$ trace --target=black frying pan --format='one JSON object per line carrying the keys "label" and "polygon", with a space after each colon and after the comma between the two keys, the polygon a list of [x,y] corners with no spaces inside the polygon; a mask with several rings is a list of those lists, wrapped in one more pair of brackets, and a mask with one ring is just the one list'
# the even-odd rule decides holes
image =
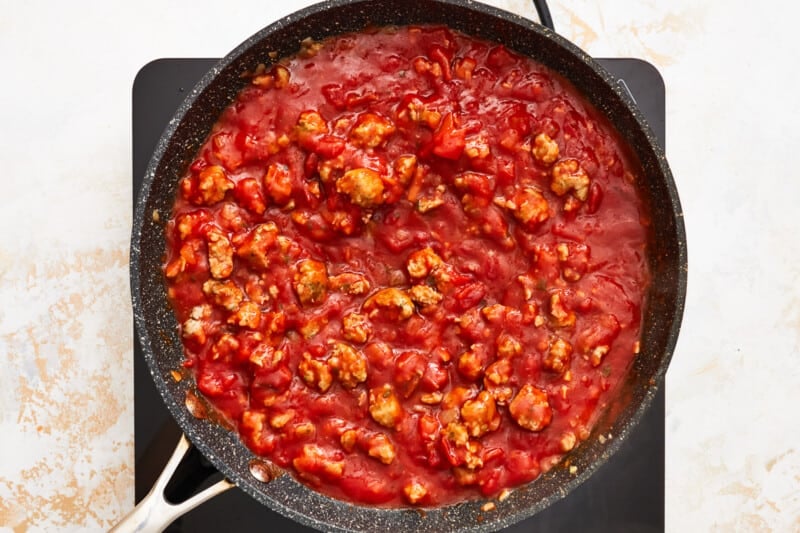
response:
{"label": "black frying pan", "polygon": [[[131,284],[135,323],[145,357],[157,387],[169,409],[189,439],[224,476],[267,507],[307,525],[326,530],[395,530],[399,531],[496,530],[537,513],[582,483],[617,450],[631,428],[640,420],[662,382],[678,337],[685,295],[687,271],[686,241],[679,199],[665,156],[632,99],[603,68],[577,47],[546,28],[506,12],[466,0],[419,0],[411,3],[388,0],[335,0],[318,4],[284,18],[252,36],[205,75],[177,111],[160,140],[150,162],[136,207],[131,242]],[[369,25],[397,25],[410,23],[441,23],[471,35],[500,43],[538,60],[571,81],[609,119],[637,155],[644,171],[639,190],[651,215],[649,258],[652,280],[644,312],[641,351],[634,364],[622,396],[609,414],[600,420],[591,437],[569,455],[570,464],[578,467],[576,476],[558,466],[517,491],[490,513],[480,512],[480,500],[423,512],[355,506],[325,497],[284,475],[266,483],[251,475],[253,454],[241,444],[236,436],[214,423],[192,416],[185,406],[187,394],[193,392],[190,380],[175,381],[169,372],[180,367],[183,357],[177,323],[167,302],[161,266],[165,245],[163,220],[169,215],[179,179],[219,115],[246,82],[239,75],[260,63],[270,63],[268,52],[277,51],[279,57],[296,53],[303,38],[321,39],[334,34],[360,30]],[[615,438],[601,442],[596,436],[611,433]]]}

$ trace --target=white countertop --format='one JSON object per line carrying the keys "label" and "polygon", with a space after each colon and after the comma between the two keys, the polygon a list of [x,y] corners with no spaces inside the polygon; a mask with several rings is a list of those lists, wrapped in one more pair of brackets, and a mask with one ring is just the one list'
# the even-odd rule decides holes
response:
{"label": "white countertop", "polygon": [[[133,455],[132,324],[128,282],[128,251],[131,216],[131,85],[138,68],[156,57],[220,57],[264,25],[311,2],[232,1],[227,3],[200,1],[173,3],[142,0],[135,2],[59,2],[6,4],[0,17],[0,169],[0,531],[107,529],[133,506]],[[557,31],[596,56],[643,58],[657,66],[666,82],[667,153],[682,200],[689,243],[689,288],[682,332],[667,379],[666,462],[666,530],[671,531],[800,531],[800,419],[794,410],[800,399],[800,226],[797,216],[800,188],[795,157],[800,145],[800,69],[800,38],[795,17],[773,2],[715,1],[550,0]],[[527,0],[488,0],[492,4],[535,19],[535,11]]]}

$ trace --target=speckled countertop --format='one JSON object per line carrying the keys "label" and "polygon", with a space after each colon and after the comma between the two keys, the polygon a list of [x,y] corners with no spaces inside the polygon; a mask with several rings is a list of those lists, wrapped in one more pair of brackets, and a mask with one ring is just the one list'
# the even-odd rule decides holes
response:
{"label": "speckled countertop", "polygon": [[[310,2],[279,3],[233,0],[219,13],[220,2],[201,1],[170,3],[142,0],[137,2],[19,3],[4,6],[0,22],[0,168],[0,531],[105,530],[133,506],[133,449],[132,324],[128,283],[128,249],[131,218],[131,85],[139,67],[158,57],[219,57],[266,24]],[[689,241],[690,273],[684,326],[667,381],[666,460],[666,530],[671,531],[800,531],[800,422],[794,408],[800,401],[800,242],[797,204],[800,192],[794,156],[800,146],[800,131],[793,125],[800,113],[800,63],[800,36],[793,17],[774,1],[754,5],[764,11],[755,17],[751,1],[550,0],[557,30],[597,57],[639,57],[656,65],[665,79],[667,94],[667,152],[682,199]],[[535,12],[526,0],[487,0],[492,4],[535,19]]]}

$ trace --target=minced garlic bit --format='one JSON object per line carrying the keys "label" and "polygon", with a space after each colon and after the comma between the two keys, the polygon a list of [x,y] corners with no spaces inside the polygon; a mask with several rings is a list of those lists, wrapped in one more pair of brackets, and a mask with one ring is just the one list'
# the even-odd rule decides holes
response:
{"label": "minced garlic bit", "polygon": [[491,502],[487,502],[481,506],[481,510],[484,512],[488,512],[493,511],[497,508],[495,503],[490,501]]}
{"label": "minced garlic bit", "polygon": [[572,476],[573,475],[577,474],[578,470],[578,467],[574,465],[573,465],[569,467],[569,472]]}

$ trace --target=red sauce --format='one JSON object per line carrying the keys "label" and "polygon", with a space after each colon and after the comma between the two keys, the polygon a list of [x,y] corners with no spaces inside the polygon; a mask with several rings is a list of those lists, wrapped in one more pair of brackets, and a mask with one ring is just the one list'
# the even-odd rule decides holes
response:
{"label": "red sauce", "polygon": [[299,55],[253,72],[251,82],[223,114],[183,178],[167,231],[168,248],[164,269],[170,297],[182,329],[186,360],[200,391],[240,435],[246,446],[325,494],[362,504],[436,506],[499,492],[534,479],[588,437],[596,417],[611,401],[637,351],[643,295],[649,279],[645,259],[645,234],[632,166],[611,127],[565,81],[539,64],[495,44],[475,40],[438,26],[378,30],[307,45]]}

